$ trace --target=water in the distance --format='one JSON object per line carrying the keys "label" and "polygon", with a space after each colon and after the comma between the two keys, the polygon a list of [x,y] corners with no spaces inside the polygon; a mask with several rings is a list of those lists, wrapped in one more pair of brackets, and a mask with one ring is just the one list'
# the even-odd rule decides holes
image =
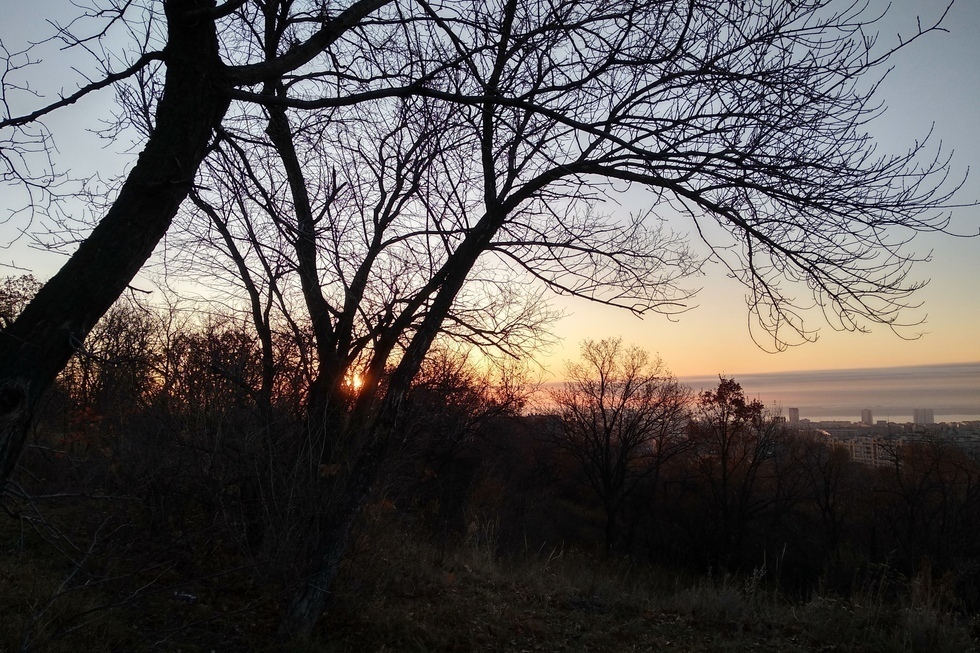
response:
{"label": "water in the distance", "polygon": [[[768,405],[777,404],[785,416],[789,407],[800,408],[800,419],[860,421],[862,409],[871,409],[874,421],[883,420],[901,423],[912,421],[913,408],[933,409],[936,422],[946,422],[980,420],[980,363],[906,367],[733,375],[742,386],[748,397],[757,398]],[[679,379],[698,391],[716,387],[719,379],[715,377],[683,377]]]}

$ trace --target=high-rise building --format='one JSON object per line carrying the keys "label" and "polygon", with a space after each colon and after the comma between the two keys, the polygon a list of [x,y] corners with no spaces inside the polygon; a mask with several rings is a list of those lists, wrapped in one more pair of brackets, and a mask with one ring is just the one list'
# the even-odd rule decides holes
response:
{"label": "high-rise building", "polygon": [[794,424],[799,423],[799,408],[788,408],[789,418],[789,422]]}
{"label": "high-rise building", "polygon": [[869,409],[862,409],[861,414],[861,423],[867,425],[872,425],[873,423],[872,411]]}
{"label": "high-rise building", "polygon": [[930,425],[935,423],[934,418],[934,409],[913,409],[913,423],[917,425]]}

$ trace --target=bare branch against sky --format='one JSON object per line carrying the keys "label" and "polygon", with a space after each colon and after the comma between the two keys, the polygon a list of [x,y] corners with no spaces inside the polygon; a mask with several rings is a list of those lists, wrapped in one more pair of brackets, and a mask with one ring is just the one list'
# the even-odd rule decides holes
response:
{"label": "bare branch against sky", "polygon": [[[38,400],[95,325],[134,279],[178,220],[173,254],[191,266],[205,262],[241,288],[241,308],[267,345],[274,317],[309,332],[314,363],[305,398],[307,439],[317,444],[321,464],[352,460],[323,533],[318,534],[309,575],[288,611],[284,629],[307,634],[321,611],[358,517],[398,424],[404,399],[434,342],[446,336],[519,356],[530,350],[549,311],[537,312],[541,291],[634,314],[678,316],[693,307],[694,277],[706,268],[741,283],[753,341],[773,352],[815,339],[820,324],[845,332],[913,329],[921,325],[919,264],[931,258],[920,239],[962,232],[951,216],[963,184],[946,147],[924,127],[901,147],[882,147],[872,133],[884,109],[878,88],[892,63],[947,29],[943,10],[907,23],[899,37],[875,36],[889,22],[872,3],[826,0],[793,3],[614,0],[610,2],[355,0],[338,8],[320,2],[175,0],[135,2],[109,0],[49,24],[54,36],[31,45],[4,34],[0,62],[0,176],[20,193],[22,228],[36,235],[41,222],[73,241],[71,255],[0,337],[0,474],[13,471]],[[103,136],[131,140],[135,152],[114,183],[72,182],[47,123],[115,89],[115,104],[98,104]],[[61,82],[38,74],[51,64],[73,72]],[[356,396],[347,391],[353,373],[363,382]]]}

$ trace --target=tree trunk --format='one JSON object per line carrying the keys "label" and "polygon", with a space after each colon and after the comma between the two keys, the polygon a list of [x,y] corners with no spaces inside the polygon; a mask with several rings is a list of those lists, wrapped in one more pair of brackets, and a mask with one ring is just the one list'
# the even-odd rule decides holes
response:
{"label": "tree trunk", "polygon": [[605,552],[606,556],[611,556],[614,550],[616,542],[617,530],[618,507],[612,503],[605,506],[606,517],[605,528]]}
{"label": "tree trunk", "polygon": [[224,67],[220,59],[214,21],[191,13],[207,11],[214,5],[208,0],[170,0],[164,4],[168,26],[168,44],[164,54],[167,68],[163,93],[156,112],[156,127],[110,209],[61,270],[42,289],[14,323],[0,335],[0,483],[9,479],[21,454],[36,404],[92,328],[137,274],[169,227],[182,201],[186,198],[208,146],[213,129],[220,124],[228,106]]}
{"label": "tree trunk", "polygon": [[469,272],[499,226],[506,212],[488,213],[444,266],[444,280],[426,315],[390,379],[376,417],[366,423],[362,431],[365,443],[345,484],[330,526],[317,544],[312,572],[290,605],[281,627],[283,635],[308,636],[324,609],[357,520],[369,496],[381,468],[389,437],[396,426],[404,398]]}
{"label": "tree trunk", "polygon": [[312,572],[292,601],[283,620],[280,630],[286,636],[308,637],[327,604],[333,584],[336,579],[341,561],[348,547],[357,520],[367,500],[382,464],[387,438],[384,429],[377,429],[373,439],[360,454],[349,477],[344,486],[344,491],[332,515],[332,519],[316,548],[316,556]]}

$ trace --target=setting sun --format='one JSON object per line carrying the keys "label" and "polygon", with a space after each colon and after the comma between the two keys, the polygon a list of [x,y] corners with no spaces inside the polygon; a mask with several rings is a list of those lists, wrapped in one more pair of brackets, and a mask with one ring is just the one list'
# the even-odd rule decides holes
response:
{"label": "setting sun", "polygon": [[360,392],[364,384],[364,378],[360,373],[352,372],[347,375],[346,384],[349,389],[355,393]]}
{"label": "setting sun", "polygon": [[8,2],[0,26],[0,399],[0,603],[0,650],[242,649],[662,650],[973,650],[980,608],[980,283],[980,176],[967,174],[980,163],[980,0],[653,1],[649,0],[61,0]]}

